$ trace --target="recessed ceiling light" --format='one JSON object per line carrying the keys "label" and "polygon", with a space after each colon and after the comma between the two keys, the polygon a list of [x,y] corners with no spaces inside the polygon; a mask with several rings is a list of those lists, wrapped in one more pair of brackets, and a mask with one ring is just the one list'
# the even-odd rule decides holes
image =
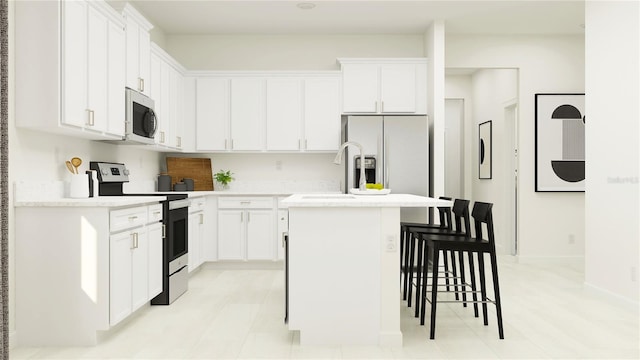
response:
{"label": "recessed ceiling light", "polygon": [[304,2],[302,3],[298,3],[296,6],[300,9],[305,10],[309,10],[315,8],[316,5],[313,3]]}

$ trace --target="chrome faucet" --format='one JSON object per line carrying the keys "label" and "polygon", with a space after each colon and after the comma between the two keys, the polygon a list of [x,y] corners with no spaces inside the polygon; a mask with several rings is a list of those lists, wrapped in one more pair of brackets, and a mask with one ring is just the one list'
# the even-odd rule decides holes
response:
{"label": "chrome faucet", "polygon": [[334,161],[335,164],[341,165],[342,155],[347,146],[355,146],[359,149],[360,153],[360,171],[359,190],[364,191],[366,190],[366,177],[365,168],[364,163],[365,165],[365,160],[363,148],[359,143],[352,141],[347,141],[341,145],[335,158]]}

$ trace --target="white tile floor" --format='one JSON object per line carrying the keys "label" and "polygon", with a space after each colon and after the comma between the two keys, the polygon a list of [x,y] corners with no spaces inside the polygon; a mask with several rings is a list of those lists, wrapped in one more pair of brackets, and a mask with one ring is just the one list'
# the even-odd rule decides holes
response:
{"label": "white tile floor", "polygon": [[464,308],[458,304],[439,304],[436,340],[428,340],[428,328],[420,325],[404,302],[401,309],[404,346],[400,348],[362,347],[312,347],[300,345],[297,333],[289,332],[283,322],[284,282],[282,270],[218,270],[205,267],[191,277],[188,292],[170,306],[156,306],[143,309],[130,321],[105,338],[98,346],[89,348],[16,348],[11,351],[11,359],[241,359],[262,358],[285,359],[518,359],[640,359],[640,336],[637,310],[582,289],[583,273],[581,264],[551,263],[521,264],[511,257],[501,257],[499,266],[505,327],[505,340],[498,340],[494,308],[489,306],[489,326],[483,326],[481,320],[474,318],[471,308]]}

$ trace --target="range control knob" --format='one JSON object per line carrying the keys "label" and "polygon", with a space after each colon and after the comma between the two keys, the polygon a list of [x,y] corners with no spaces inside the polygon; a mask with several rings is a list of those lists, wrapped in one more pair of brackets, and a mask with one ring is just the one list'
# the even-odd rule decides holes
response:
{"label": "range control knob", "polygon": [[130,172],[129,171],[129,170],[125,168],[124,170],[123,168],[123,174],[127,176],[128,176]]}
{"label": "range control knob", "polygon": [[109,175],[109,171],[107,169],[103,168],[101,171],[102,174],[105,175]]}

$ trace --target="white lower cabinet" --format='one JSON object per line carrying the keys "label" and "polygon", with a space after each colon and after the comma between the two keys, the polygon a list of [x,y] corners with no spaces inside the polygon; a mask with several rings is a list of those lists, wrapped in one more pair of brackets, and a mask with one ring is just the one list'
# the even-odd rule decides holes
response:
{"label": "white lower cabinet", "polygon": [[148,299],[152,299],[163,291],[163,227],[162,223],[158,222],[148,226],[147,230],[148,242],[148,252],[149,256],[148,265]]}
{"label": "white lower cabinet", "polygon": [[199,267],[203,262],[203,254],[204,248],[203,244],[204,238],[204,211],[200,211],[189,214],[189,227],[188,256],[188,267],[190,272]]}
{"label": "white lower cabinet", "polygon": [[[109,321],[111,326],[115,325],[145,304],[153,297],[162,291],[162,224],[158,222],[149,223],[148,214],[154,212],[149,209],[159,205],[152,205],[148,207],[140,207],[110,211],[112,233],[109,240],[110,245],[109,252],[109,308],[110,312]],[[127,219],[131,224],[130,228],[120,231],[125,226],[122,219]]]}
{"label": "white lower cabinet", "polygon": [[269,197],[252,198],[240,197],[220,197],[219,201],[218,220],[218,259],[223,260],[269,260],[274,259],[274,245],[275,226],[273,206],[273,198]]}
{"label": "white lower cabinet", "polygon": [[277,260],[284,260],[285,256],[285,246],[283,237],[286,232],[288,232],[288,209],[278,209],[277,224],[276,250],[277,256]]}

